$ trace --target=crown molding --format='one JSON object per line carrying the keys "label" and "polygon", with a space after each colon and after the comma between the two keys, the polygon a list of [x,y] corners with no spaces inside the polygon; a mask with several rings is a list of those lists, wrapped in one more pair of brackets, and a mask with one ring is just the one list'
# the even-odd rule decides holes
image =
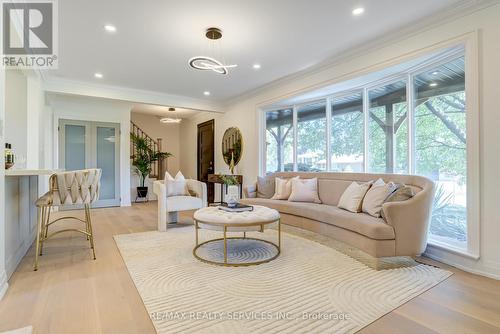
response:
{"label": "crown molding", "polygon": [[58,78],[44,76],[42,82],[42,86],[45,92],[49,93],[75,95],[85,96],[108,99],[137,103],[151,104],[165,106],[171,106],[202,111],[219,112],[223,111],[223,105],[212,101],[165,93],[107,85],[97,84],[80,81]]}
{"label": "crown molding", "polygon": [[226,110],[233,105],[256,96],[271,89],[278,87],[292,80],[296,80],[310,76],[323,71],[326,69],[342,63],[350,59],[355,58],[364,54],[378,50],[418,34],[432,29],[489,7],[500,4],[500,0],[463,0],[458,3],[448,7],[440,12],[413,23],[404,28],[375,39],[367,43],[362,43],[343,52],[338,53],[327,59],[317,64],[300,71],[296,72],[273,81],[246,92],[223,102]]}

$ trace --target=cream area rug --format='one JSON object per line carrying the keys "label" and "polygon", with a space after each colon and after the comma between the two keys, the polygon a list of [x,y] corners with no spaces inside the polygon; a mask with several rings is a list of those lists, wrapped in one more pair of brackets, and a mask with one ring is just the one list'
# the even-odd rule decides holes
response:
{"label": "cream area rug", "polygon": [[[420,264],[415,266],[386,270],[375,270],[348,256],[322,244],[287,233],[282,233],[282,252],[278,258],[268,263],[247,267],[224,267],[203,263],[193,257],[192,252],[195,243],[194,226],[170,228],[165,232],[148,232],[115,236],[115,240],[131,276],[158,333],[354,333],[379,318],[449,277],[451,272]],[[269,230],[264,233],[253,232],[246,235],[275,241],[278,233],[274,230]],[[221,237],[220,233],[200,229],[200,241]]]}

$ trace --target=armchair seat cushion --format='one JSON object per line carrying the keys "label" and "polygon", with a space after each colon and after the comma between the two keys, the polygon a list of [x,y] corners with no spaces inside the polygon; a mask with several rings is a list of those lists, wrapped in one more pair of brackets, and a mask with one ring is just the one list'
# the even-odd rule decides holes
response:
{"label": "armchair seat cushion", "polygon": [[203,203],[202,199],[197,197],[191,196],[171,196],[166,198],[167,204],[167,212],[183,211],[192,210],[198,209],[203,207]]}

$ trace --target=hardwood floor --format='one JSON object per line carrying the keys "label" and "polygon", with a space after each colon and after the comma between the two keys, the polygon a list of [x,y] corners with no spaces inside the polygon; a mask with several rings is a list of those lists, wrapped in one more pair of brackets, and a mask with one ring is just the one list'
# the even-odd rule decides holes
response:
{"label": "hardwood floor", "polygon": [[[37,333],[155,333],[154,328],[130,277],[113,239],[113,235],[156,230],[156,203],[152,202],[124,208],[93,209],[93,223],[95,236],[97,260],[93,262],[87,240],[76,234],[61,234],[46,243],[38,272],[32,272],[34,254],[33,246],[9,281],[10,286],[0,305],[0,332],[31,325]],[[440,284],[402,306],[360,331],[364,334],[373,333],[500,333],[500,281],[474,275],[425,259],[429,263],[453,271],[454,275]],[[190,223],[190,218],[189,214],[181,216],[183,223]]]}

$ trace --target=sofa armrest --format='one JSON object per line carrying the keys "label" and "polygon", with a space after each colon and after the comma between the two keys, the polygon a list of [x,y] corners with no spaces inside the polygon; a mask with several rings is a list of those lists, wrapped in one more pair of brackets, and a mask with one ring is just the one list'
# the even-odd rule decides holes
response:
{"label": "sofa armrest", "polygon": [[383,204],[382,210],[384,211],[386,222],[394,228],[396,243],[395,250],[396,256],[417,256],[423,253],[426,249],[428,232],[432,209],[432,204],[434,193],[434,187],[433,183],[429,183],[426,187],[409,200],[398,202],[391,202]]}
{"label": "sofa armrest", "polygon": [[158,211],[158,231],[166,231],[167,217],[167,213],[168,209],[167,206],[167,202],[166,187],[163,180],[154,181],[153,186],[153,192],[157,195]]}
{"label": "sofa armrest", "polygon": [[243,190],[246,199],[247,198],[256,198],[257,196],[257,184],[255,183],[244,187]]}
{"label": "sofa armrest", "polygon": [[203,182],[192,179],[186,179],[186,184],[189,190],[195,193],[198,198],[202,199],[203,207],[207,207],[207,185]]}

